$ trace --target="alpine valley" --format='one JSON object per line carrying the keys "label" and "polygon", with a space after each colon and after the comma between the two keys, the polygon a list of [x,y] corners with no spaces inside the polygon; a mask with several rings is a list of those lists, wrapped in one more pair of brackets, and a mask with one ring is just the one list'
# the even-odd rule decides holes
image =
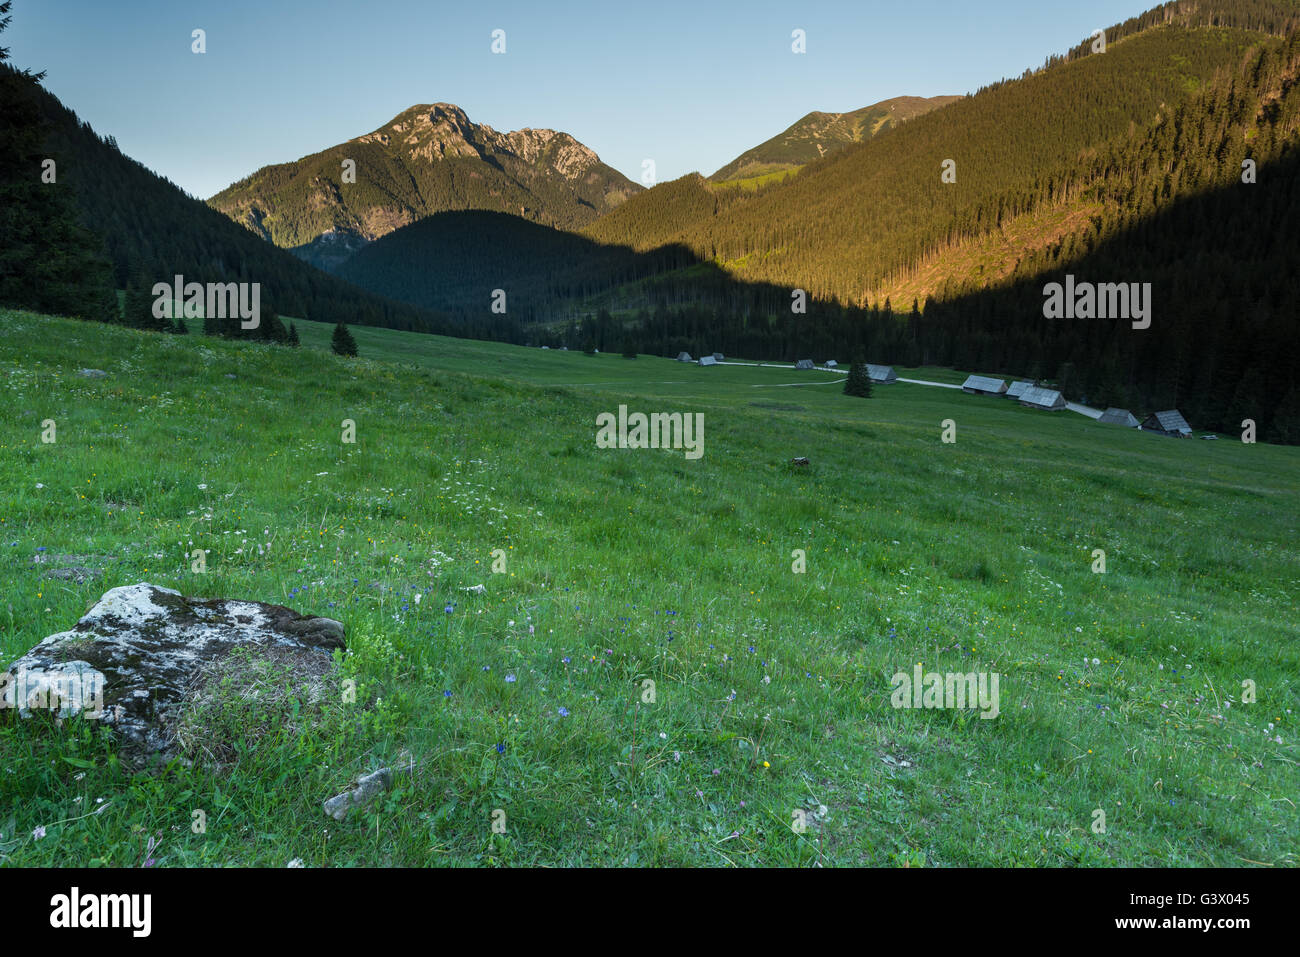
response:
{"label": "alpine valley", "polygon": [[[1214,868],[1175,888],[1244,896],[1242,868],[1259,868],[1271,888],[1298,859],[1300,474],[1300,0],[1104,0],[1112,25],[1089,36],[1100,3],[828,1],[813,5],[661,0],[653,9],[583,0],[454,5],[415,0],[144,3],[0,0],[0,762],[0,888],[14,929],[60,922],[60,899],[122,898],[123,882],[159,891],[155,937],[194,935],[175,866],[247,884],[208,925],[343,939],[455,900],[389,867],[471,868],[570,867],[909,868],[874,899],[911,944],[940,901],[953,928],[1017,907],[1013,933],[1045,941],[1124,919],[1163,879],[1134,883],[1132,868]],[[1275,892],[1212,919],[1285,923],[1289,895]],[[483,895],[522,927],[531,901],[556,925],[554,894]],[[102,885],[65,868],[133,869]]]}

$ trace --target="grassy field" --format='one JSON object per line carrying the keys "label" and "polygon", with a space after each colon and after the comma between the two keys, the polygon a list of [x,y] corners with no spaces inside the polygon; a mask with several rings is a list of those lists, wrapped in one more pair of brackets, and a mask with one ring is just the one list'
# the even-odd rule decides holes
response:
{"label": "grassy field", "polygon": [[[204,714],[208,758],[155,775],[127,775],[102,728],[0,715],[0,864],[139,866],[151,855],[159,865],[677,865],[1295,865],[1300,826],[1296,807],[1300,449],[1158,438],[963,392],[898,384],[852,400],[829,374],[563,353],[354,328],[363,359],[346,361],[325,351],[330,328],[299,321],[302,350],[153,334],[19,313],[0,313],[0,665],[74,622],[106,588],[145,580],[196,595],[266,600],[345,621],[349,647],[340,675],[358,681],[357,703],[254,705],[234,693]],[[634,411],[703,412],[705,455],[595,448],[595,417],[624,403]],[[926,671],[999,673],[1001,713],[891,707],[891,676],[921,663]],[[320,802],[406,751],[419,767],[391,793],[341,824],[324,817]],[[82,585],[42,578],[41,551],[93,558],[104,575]],[[210,548],[207,574],[190,573],[189,550]],[[343,419],[356,421],[356,444],[340,442]],[[40,441],[45,419],[57,421],[57,443]],[[956,423],[956,443],[941,442],[942,420]],[[806,572],[792,571],[794,549],[806,551]],[[192,832],[193,811],[206,812],[206,832]],[[1106,573],[1094,573],[1094,549],[1106,551]]]}

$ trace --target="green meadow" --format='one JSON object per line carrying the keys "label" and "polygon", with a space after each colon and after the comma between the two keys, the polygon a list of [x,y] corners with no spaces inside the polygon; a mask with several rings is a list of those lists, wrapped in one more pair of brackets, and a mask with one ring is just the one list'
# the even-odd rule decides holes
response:
{"label": "green meadow", "polygon": [[[157,773],[130,775],[118,762],[110,734],[93,722],[0,714],[0,864],[15,866],[365,866],[618,865],[651,866],[1295,866],[1300,834],[1297,722],[1300,449],[1156,437],[951,390],[896,383],[854,400],[829,373],[539,350],[354,327],[362,358],[348,361],[327,351],[331,327],[298,320],[302,349],[155,334],[18,312],[0,312],[0,666],[75,622],[107,588],[145,581],[191,595],[265,600],[345,622],[349,649],[334,680],[357,688],[316,702],[231,686],[193,715],[186,758]],[[597,449],[594,420],[623,403],[632,411],[703,413],[704,457],[668,450]],[[925,672],[999,674],[1000,710],[894,708],[891,677],[921,665]],[[409,760],[416,768],[377,802],[337,823],[320,806],[362,774]],[[83,583],[46,577],[38,556],[77,556],[102,574]],[[960,382],[963,372],[926,369],[900,375]],[[206,573],[191,572],[191,551],[209,549]],[[355,422],[355,443],[343,443],[342,421]]]}

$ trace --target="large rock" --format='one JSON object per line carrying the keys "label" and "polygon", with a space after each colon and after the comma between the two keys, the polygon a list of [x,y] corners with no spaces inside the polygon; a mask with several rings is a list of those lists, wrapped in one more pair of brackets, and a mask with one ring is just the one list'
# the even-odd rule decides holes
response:
{"label": "large rock", "polygon": [[105,721],[121,735],[121,752],[125,761],[137,767],[156,759],[167,760],[177,752],[174,730],[185,704],[202,677],[218,669],[238,648],[275,655],[276,661],[307,674],[319,675],[328,669],[334,649],[345,649],[344,626],[333,619],[301,615],[287,607],[251,601],[188,598],[173,590],[144,583],[110,589],[71,630],[49,636],[0,674],[0,707],[15,708],[25,718],[37,709],[49,709],[64,717],[79,714],[88,719]]}

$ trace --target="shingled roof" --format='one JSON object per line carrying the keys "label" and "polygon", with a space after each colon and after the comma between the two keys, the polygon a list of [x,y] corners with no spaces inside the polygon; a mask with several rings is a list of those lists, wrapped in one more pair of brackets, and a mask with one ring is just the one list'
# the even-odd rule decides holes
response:
{"label": "shingled roof", "polygon": [[1192,429],[1180,412],[1177,409],[1153,413],[1143,422],[1141,427],[1146,430],[1161,432],[1169,435],[1188,436],[1192,435]]}
{"label": "shingled roof", "polygon": [[1097,421],[1109,424],[1114,424],[1132,428],[1137,428],[1140,424],[1138,420],[1128,410],[1116,408],[1108,408]]}
{"label": "shingled roof", "polygon": [[1007,397],[1014,398],[1020,398],[1026,389],[1034,387],[1034,383],[1029,381],[1018,381],[1011,384],[1005,393]]}
{"label": "shingled roof", "polygon": [[970,375],[962,385],[962,389],[969,392],[976,392],[992,394],[1003,394],[1007,388],[1006,383],[1002,380],[984,376]]}
{"label": "shingled roof", "polygon": [[870,379],[874,382],[886,384],[895,383],[897,380],[897,375],[893,367],[889,366],[872,364],[867,364],[866,368]]}
{"label": "shingled roof", "polygon": [[1066,408],[1067,402],[1059,391],[1038,387],[1031,386],[1023,391],[1019,398],[1022,405],[1048,410],[1058,410]]}

